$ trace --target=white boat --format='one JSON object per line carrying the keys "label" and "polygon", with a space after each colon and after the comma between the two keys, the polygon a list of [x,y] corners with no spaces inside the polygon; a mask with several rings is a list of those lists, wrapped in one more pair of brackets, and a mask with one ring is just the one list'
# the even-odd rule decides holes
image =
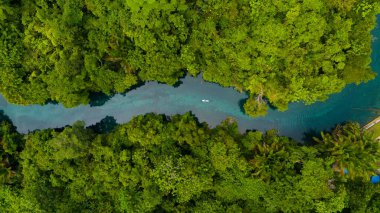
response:
{"label": "white boat", "polygon": [[206,99],[202,99],[202,102],[207,103],[210,101]]}

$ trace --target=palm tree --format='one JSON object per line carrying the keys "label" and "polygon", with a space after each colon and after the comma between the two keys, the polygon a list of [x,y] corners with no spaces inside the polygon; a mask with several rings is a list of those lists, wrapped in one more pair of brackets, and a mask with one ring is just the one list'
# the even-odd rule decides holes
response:
{"label": "palm tree", "polygon": [[324,158],[330,159],[334,162],[332,166],[335,171],[339,171],[343,176],[345,167],[349,172],[349,177],[360,176],[367,177],[372,174],[376,167],[377,162],[380,160],[380,147],[379,142],[373,139],[371,134],[362,130],[359,124],[350,122],[344,125],[339,125],[330,133],[321,133],[321,139],[315,137],[314,139],[317,143],[316,147]]}
{"label": "palm tree", "polygon": [[250,152],[251,158],[249,161],[253,168],[253,175],[267,181],[271,179],[276,179],[280,178],[284,174],[288,174],[294,171],[294,164],[300,159],[294,159],[292,156],[293,151],[293,147],[288,138],[284,137],[280,137],[277,135],[277,131],[271,130],[266,133],[262,140],[256,141],[252,147]]}

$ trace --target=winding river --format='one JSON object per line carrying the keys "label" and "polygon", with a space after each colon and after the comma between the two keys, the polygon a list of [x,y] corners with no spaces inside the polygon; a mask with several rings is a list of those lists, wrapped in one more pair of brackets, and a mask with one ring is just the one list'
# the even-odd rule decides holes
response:
{"label": "winding river", "polygon": [[[322,130],[328,130],[337,124],[346,121],[356,121],[362,124],[370,121],[380,114],[380,110],[376,111],[372,109],[380,109],[380,77],[365,84],[347,86],[341,93],[332,95],[326,102],[320,102],[307,106],[302,103],[291,103],[287,112],[281,112],[274,110],[270,110],[267,116],[254,119],[247,116],[242,112],[241,103],[247,98],[246,94],[238,92],[231,88],[224,88],[212,83],[204,82],[200,75],[196,78],[188,76],[180,80],[183,82],[177,88],[154,82],[147,82],[142,86],[130,91],[124,95],[119,94],[114,96],[100,106],[80,106],[73,108],[65,108],[61,105],[56,104],[21,106],[7,103],[0,95],[0,110],[11,119],[20,132],[24,133],[37,129],[61,127],[73,123],[78,120],[83,120],[88,125],[96,123],[107,116],[112,116],[120,123],[129,121],[133,116],[150,112],[163,113],[170,115],[190,111],[198,117],[199,121],[204,121],[213,127],[228,117],[233,117],[238,121],[240,130],[253,129],[261,130],[278,129],[280,134],[302,140]],[[379,23],[373,33],[373,49],[371,66],[374,71],[380,74],[380,38],[380,28]],[[202,102],[203,98],[210,102]]]}

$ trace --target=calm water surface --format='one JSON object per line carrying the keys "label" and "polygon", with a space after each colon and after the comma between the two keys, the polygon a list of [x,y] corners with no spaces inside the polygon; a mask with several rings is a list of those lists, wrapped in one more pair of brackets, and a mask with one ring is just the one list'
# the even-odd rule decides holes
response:
{"label": "calm water surface", "polygon": [[[73,123],[78,120],[83,120],[88,125],[94,124],[107,116],[112,116],[120,123],[129,121],[133,116],[150,112],[163,113],[170,115],[192,111],[200,121],[205,121],[213,127],[228,117],[233,117],[238,121],[241,132],[247,129],[267,130],[274,128],[279,130],[280,134],[302,140],[306,133],[328,130],[339,123],[350,120],[365,124],[380,114],[380,110],[377,112],[371,109],[380,107],[380,99],[379,95],[380,85],[380,76],[366,84],[347,86],[341,93],[332,95],[326,102],[322,102],[307,106],[302,103],[291,103],[287,112],[279,112],[271,109],[266,117],[253,119],[243,114],[241,107],[241,101],[247,98],[246,94],[238,92],[230,88],[224,88],[212,83],[204,82],[200,76],[196,78],[187,76],[182,80],[182,84],[176,88],[154,82],[149,82],[142,86],[123,95],[115,95],[103,105],[94,107],[88,106],[81,106],[74,108],[65,108],[60,105],[49,104],[44,106],[37,105],[21,106],[7,103],[0,95],[0,108],[13,122],[21,133],[37,129],[61,127]],[[373,40],[372,67],[375,72],[380,73],[380,38],[380,29],[378,25],[373,32]],[[201,99],[208,99],[209,103],[204,103]]]}

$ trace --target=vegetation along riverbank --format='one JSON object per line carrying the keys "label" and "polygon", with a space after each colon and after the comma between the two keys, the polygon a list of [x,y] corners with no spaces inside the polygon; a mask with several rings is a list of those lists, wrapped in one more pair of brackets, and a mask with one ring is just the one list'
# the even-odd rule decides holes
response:
{"label": "vegetation along riverbank", "polygon": [[378,140],[380,140],[380,116],[376,118],[367,124],[363,127],[364,130],[372,132],[374,138]]}
{"label": "vegetation along riverbank", "polygon": [[[270,106],[284,112],[290,102],[303,102],[307,104],[326,100],[331,94],[340,92],[347,84],[367,82],[376,76],[371,69],[371,31],[375,26],[380,7],[380,0],[112,0],[1,0],[0,5],[0,92],[9,102],[22,105],[60,103],[67,108],[89,103],[90,96],[96,94],[110,95],[124,92],[148,80],[174,85],[186,74],[197,75],[201,72],[204,80],[249,93],[249,98],[243,105],[246,114],[253,116],[264,116]],[[230,119],[211,129],[207,123],[201,123],[190,113],[172,116],[150,113],[135,117],[127,123],[119,124],[110,116],[98,123],[88,127],[81,121],[58,129],[39,129],[24,134],[20,133],[7,116],[0,113],[0,212],[254,212],[380,212],[380,184],[370,183],[380,166],[380,144],[374,137],[379,126],[374,124],[369,131],[363,131],[359,124],[348,122],[338,125],[330,131],[314,134],[309,144],[300,143],[288,137],[279,136],[277,130],[239,132],[237,123]],[[206,97],[198,99],[205,106],[214,102]],[[52,118],[39,115],[43,121]],[[19,118],[26,118],[22,111]]]}
{"label": "vegetation along riverbank", "polygon": [[[194,116],[188,113],[171,117],[153,114],[138,116],[123,125],[108,125],[113,122],[103,122],[85,129],[82,121],[61,129],[48,129],[35,131],[24,135],[18,133],[9,121],[2,121],[0,131],[2,163],[1,167],[0,212],[150,212],[154,211],[223,212],[335,212],[343,211],[360,212],[380,212],[380,184],[371,184],[369,178],[374,172],[380,159],[379,144],[372,139],[371,134],[362,131],[358,124],[350,123],[336,127],[332,132],[322,134],[312,145],[301,145],[286,137],[278,136],[275,130],[265,132],[249,131],[244,134],[239,133],[236,123],[229,120],[214,128],[209,128],[206,123],[198,123]],[[348,174],[340,173],[345,169],[349,170]]]}
{"label": "vegetation along riverbank", "polygon": [[302,101],[308,104],[326,99],[330,94],[340,92],[346,84],[363,82],[371,79],[375,76],[370,68],[371,38],[370,31],[375,27],[375,16],[379,11],[380,2],[376,0],[310,0],[296,1],[274,0],[261,0],[205,1],[201,0],[153,1],[130,0],[126,1],[70,0],[66,1],[34,0],[4,0],[0,4],[0,91],[9,102],[20,104],[44,104],[49,101],[59,102],[68,107],[89,103],[89,97],[92,92],[111,93],[121,93],[141,81],[153,80],[173,85],[187,72],[194,76],[202,70],[204,79],[225,86],[232,86],[238,90],[250,92],[250,97],[244,105],[246,113],[253,116],[264,115],[268,108],[266,100],[273,106],[281,110],[286,110],[289,102]]}

